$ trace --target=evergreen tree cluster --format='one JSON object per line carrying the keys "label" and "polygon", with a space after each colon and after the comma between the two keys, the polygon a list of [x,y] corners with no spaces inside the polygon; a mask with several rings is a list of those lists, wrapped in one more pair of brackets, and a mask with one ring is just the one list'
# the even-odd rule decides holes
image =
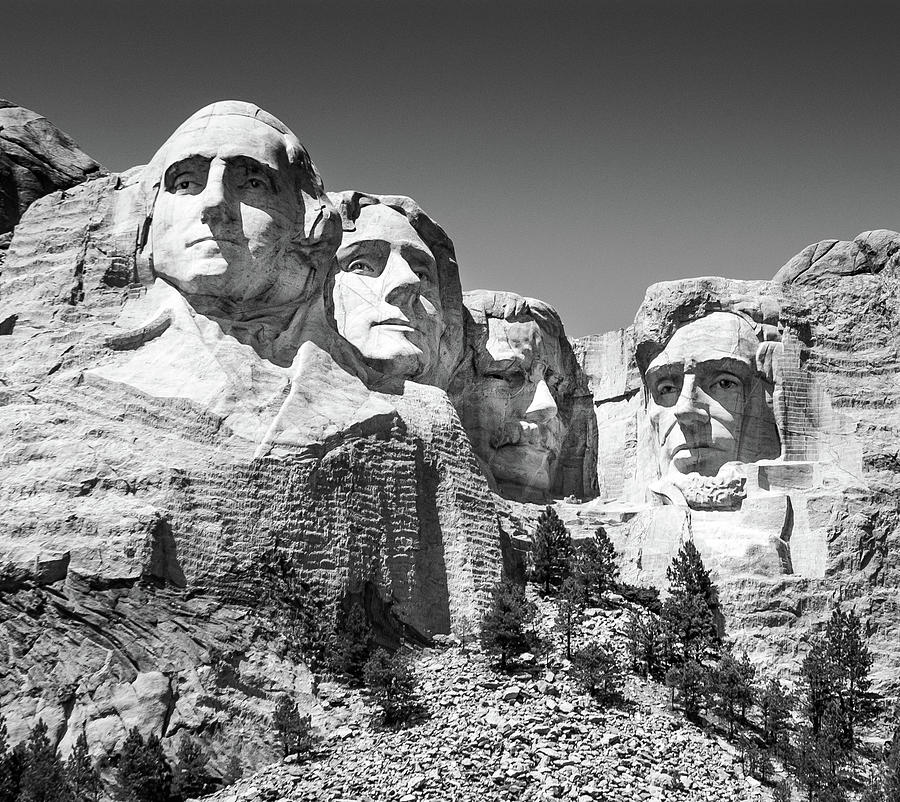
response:
{"label": "evergreen tree cluster", "polygon": [[[26,742],[10,749],[5,721],[0,714],[0,802],[98,802],[103,788],[100,773],[89,752],[86,734],[82,728],[67,761],[62,761],[50,739],[46,723],[41,719],[34,725]],[[158,737],[151,735],[145,740],[137,729],[132,729],[128,734],[116,759],[115,777],[128,802],[171,802],[197,796],[210,790],[210,779],[205,771],[207,760],[197,742],[190,738],[182,739],[173,767],[166,756]]]}

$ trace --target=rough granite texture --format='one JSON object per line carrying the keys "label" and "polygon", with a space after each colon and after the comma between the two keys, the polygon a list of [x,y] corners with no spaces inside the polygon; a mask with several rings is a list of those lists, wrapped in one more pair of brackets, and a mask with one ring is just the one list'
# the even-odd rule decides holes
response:
{"label": "rough granite texture", "polygon": [[[14,743],[40,718],[47,720],[65,755],[83,724],[96,758],[114,754],[132,725],[160,735],[172,753],[182,732],[198,734],[217,762],[236,750],[248,769],[273,758],[269,729],[276,695],[290,690],[326,732],[332,720],[315,695],[314,680],[281,632],[290,583],[324,604],[361,600],[385,643],[472,628],[501,572],[522,578],[540,505],[505,500],[495,495],[443,385],[375,385],[340,361],[334,333],[312,312],[291,374],[210,325],[136,256],[143,229],[142,168],[109,176],[38,115],[0,103],[0,141],[0,415],[0,639],[0,702]],[[849,241],[812,244],[765,283],[709,277],[652,285],[630,327],[572,342],[578,366],[563,407],[567,421],[553,493],[556,508],[577,539],[604,525],[620,550],[624,580],[663,587],[668,562],[686,538],[695,540],[718,585],[728,632],[754,660],[785,676],[798,668],[810,633],[823,626],[836,602],[851,604],[865,621],[879,691],[900,691],[900,283],[900,234],[876,230]],[[722,312],[754,321],[767,347],[765,400],[780,407],[761,450],[725,478],[691,473],[684,504],[668,503],[652,489],[661,477],[645,385],[646,370],[681,327]],[[194,376],[213,387],[208,397],[160,390]],[[738,487],[728,510],[707,502]]]}
{"label": "rough granite texture", "polygon": [[[115,753],[131,725],[162,734],[169,745],[180,730],[203,734],[215,754],[227,754],[238,742],[245,766],[259,765],[273,756],[268,724],[278,692],[312,691],[306,666],[279,652],[280,633],[272,630],[275,613],[259,604],[279,589],[272,576],[277,566],[292,565],[297,581],[317,588],[327,602],[359,597],[387,643],[399,635],[424,638],[479,615],[502,568],[495,502],[444,391],[409,383],[401,393],[364,393],[329,383],[315,388],[316,422],[307,446],[284,431],[263,449],[232,430],[221,416],[187,400],[154,397],[97,369],[127,361],[135,346],[115,323],[125,302],[142,296],[133,251],[138,219],[133,198],[139,169],[48,195],[32,204],[16,228],[0,289],[0,345],[3,520],[0,524],[0,640],[10,643],[0,656],[0,699],[14,742],[24,737],[38,716],[46,719],[61,740],[63,754],[84,723],[96,757]],[[359,415],[328,417],[331,403],[359,405]],[[158,337],[152,321],[137,339]]]}
{"label": "rough granite texture", "polygon": [[0,99],[0,237],[13,229],[29,205],[37,199],[55,190],[68,188],[103,172],[103,167],[81,151],[73,140],[42,116],[4,99]]}

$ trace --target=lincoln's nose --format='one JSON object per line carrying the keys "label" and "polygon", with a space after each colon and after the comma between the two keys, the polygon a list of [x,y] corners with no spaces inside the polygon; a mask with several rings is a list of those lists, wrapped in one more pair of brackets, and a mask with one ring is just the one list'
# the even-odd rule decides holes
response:
{"label": "lincoln's nose", "polygon": [[686,373],[679,398],[674,408],[674,414],[679,423],[683,425],[698,425],[707,423],[710,417],[706,397],[701,388],[697,386],[695,376]]}

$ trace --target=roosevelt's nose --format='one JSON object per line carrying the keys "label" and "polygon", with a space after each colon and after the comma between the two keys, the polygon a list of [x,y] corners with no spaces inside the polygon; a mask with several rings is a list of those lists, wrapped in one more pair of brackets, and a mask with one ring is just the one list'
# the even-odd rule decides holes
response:
{"label": "roosevelt's nose", "polygon": [[400,254],[390,253],[382,275],[384,297],[389,303],[399,306],[408,305],[418,297],[420,285],[420,279],[412,269],[407,261]]}
{"label": "roosevelt's nose", "polygon": [[686,373],[679,397],[674,408],[674,414],[680,424],[693,425],[702,424],[709,421],[709,413],[707,400],[701,388],[697,385],[695,377]]}
{"label": "roosevelt's nose", "polygon": [[225,180],[225,169],[226,165],[213,162],[210,166],[205,186],[200,195],[200,206],[201,220],[207,224],[231,218],[233,215],[231,195]]}
{"label": "roosevelt's nose", "polygon": [[535,391],[530,404],[525,414],[525,420],[532,423],[541,424],[546,423],[558,414],[558,408],[547,384],[545,380],[541,379],[536,386]]}

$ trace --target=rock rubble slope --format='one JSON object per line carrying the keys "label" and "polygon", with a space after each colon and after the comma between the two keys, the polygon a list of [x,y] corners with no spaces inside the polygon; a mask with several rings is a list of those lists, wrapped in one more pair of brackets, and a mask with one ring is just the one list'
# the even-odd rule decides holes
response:
{"label": "rock rubble slope", "polygon": [[[373,726],[358,693],[324,683],[319,692],[331,722],[344,722],[329,730],[316,756],[307,762],[275,764],[209,797],[217,802],[247,802],[283,800],[294,802],[423,802],[430,801],[483,802],[490,800],[574,800],[578,802],[661,800],[752,802],[771,799],[769,791],[744,773],[734,747],[704,732],[669,711],[667,690],[629,677],[625,691],[628,702],[619,709],[603,706],[581,692],[569,677],[566,661],[551,662],[549,668],[535,658],[525,661],[519,673],[508,675],[495,672],[483,654],[455,646],[447,649],[425,649],[414,658],[421,699],[431,716],[408,729],[386,730]],[[621,610],[605,616],[593,610],[584,632],[590,638],[615,638],[620,648],[625,617]],[[544,620],[551,618],[546,604]]]}

